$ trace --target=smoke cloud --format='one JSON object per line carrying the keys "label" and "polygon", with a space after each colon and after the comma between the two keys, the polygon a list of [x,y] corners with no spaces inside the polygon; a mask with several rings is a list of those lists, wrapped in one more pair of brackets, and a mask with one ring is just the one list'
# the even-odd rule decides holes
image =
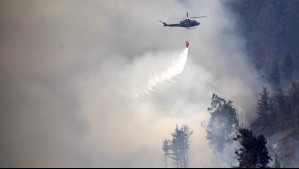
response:
{"label": "smoke cloud", "polygon": [[[0,90],[0,126],[1,142],[0,161],[1,167],[162,167],[162,141],[169,136],[177,124],[188,124],[194,132],[191,138],[191,148],[190,167],[212,167],[214,155],[208,144],[204,127],[210,116],[207,110],[213,92],[224,98],[233,100],[244,113],[244,120],[247,125],[255,118],[255,104],[260,83],[256,74],[246,56],[245,40],[237,35],[237,27],[233,17],[220,1],[156,1],[112,0],[94,1],[90,0],[78,1],[45,1],[31,0],[25,1],[5,0],[0,2],[0,73],[1,77]],[[204,15],[209,16],[200,20],[201,24],[197,29],[187,31],[179,28],[165,28],[157,21],[172,17],[184,17],[187,10],[191,16]],[[184,42],[190,40],[189,55],[178,63],[186,63],[184,70],[180,69],[167,75],[173,78],[161,78],[177,57],[185,48]],[[155,77],[160,77],[159,84]],[[180,68],[185,64],[178,64]]]}

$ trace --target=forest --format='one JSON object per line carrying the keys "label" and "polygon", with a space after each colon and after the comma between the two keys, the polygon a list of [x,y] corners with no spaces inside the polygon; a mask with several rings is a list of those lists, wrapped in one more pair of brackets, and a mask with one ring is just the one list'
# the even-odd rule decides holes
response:
{"label": "forest", "polygon": [[[286,1],[280,0],[270,1],[272,0],[243,0],[242,2],[230,0],[225,2],[227,7],[235,17],[240,26],[238,34],[247,40],[246,47],[249,59],[252,62],[261,78],[267,85],[260,86],[259,97],[256,101],[256,112],[252,112],[258,115],[255,121],[245,128],[236,104],[237,100],[228,100],[216,94],[212,94],[211,105],[207,109],[211,116],[206,131],[210,147],[213,151],[218,161],[225,160],[228,155],[235,162],[227,164],[227,167],[249,168],[272,167],[276,168],[287,167],[298,167],[299,155],[299,64],[299,52],[298,48],[299,40],[299,1],[291,0]],[[164,163],[167,168],[170,164],[174,167],[188,167],[188,162],[189,138],[192,134],[191,129],[185,125],[180,128],[177,126],[170,140],[165,139],[163,143]]]}

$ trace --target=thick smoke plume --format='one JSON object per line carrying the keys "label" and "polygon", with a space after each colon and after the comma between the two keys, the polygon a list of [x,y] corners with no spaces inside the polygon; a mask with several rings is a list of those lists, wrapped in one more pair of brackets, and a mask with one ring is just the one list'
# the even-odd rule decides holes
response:
{"label": "thick smoke plume", "polygon": [[[47,1],[30,0],[26,1],[4,0],[0,2],[0,73],[1,77],[0,92],[0,131],[1,137],[0,166],[5,167],[160,167],[162,162],[161,142],[169,137],[176,124],[188,124],[194,132],[191,139],[191,148],[190,167],[211,167],[215,164],[212,160],[214,156],[208,145],[205,129],[201,126],[207,123],[210,116],[207,110],[212,94],[216,93],[225,98],[233,100],[243,110],[245,122],[250,123],[255,117],[255,103],[259,81],[246,56],[245,41],[235,34],[237,26],[233,17],[220,1],[175,1],[111,0],[95,1],[91,0],[77,1],[62,0],[58,1]],[[188,53],[188,60],[181,58],[176,66],[172,67],[171,62],[184,47],[187,33],[184,29],[169,29],[162,26],[158,21],[170,17],[184,17],[186,10],[191,15],[207,15],[198,28],[189,32],[190,47]],[[150,94],[139,94],[149,89]],[[163,83],[171,78],[171,83]],[[157,74],[157,78],[148,83]]]}

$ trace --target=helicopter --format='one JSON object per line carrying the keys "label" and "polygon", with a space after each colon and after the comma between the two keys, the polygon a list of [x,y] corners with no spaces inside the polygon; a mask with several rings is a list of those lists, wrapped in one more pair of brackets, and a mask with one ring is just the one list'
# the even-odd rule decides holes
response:
{"label": "helicopter", "polygon": [[181,27],[189,29],[192,28],[196,28],[196,25],[197,27],[200,23],[195,20],[191,20],[191,19],[200,18],[207,17],[207,16],[191,17],[189,18],[188,12],[186,13],[187,17],[185,18],[167,18],[170,19],[181,19],[180,23],[174,24],[167,24],[166,22],[158,21],[161,22],[164,26],[173,27]]}

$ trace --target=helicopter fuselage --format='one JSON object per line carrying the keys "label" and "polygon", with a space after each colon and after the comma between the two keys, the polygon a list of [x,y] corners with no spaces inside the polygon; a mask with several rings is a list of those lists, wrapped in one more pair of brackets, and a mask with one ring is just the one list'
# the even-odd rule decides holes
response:
{"label": "helicopter fuselage", "polygon": [[183,27],[187,28],[191,27],[198,26],[200,23],[195,20],[186,19],[182,21],[180,21],[180,26]]}
{"label": "helicopter fuselage", "polygon": [[188,29],[199,25],[200,23],[195,20],[186,19],[181,21],[179,22],[181,23],[175,24],[168,24],[164,22],[160,21],[161,22],[162,22],[164,26],[171,27],[179,27],[188,28]]}

